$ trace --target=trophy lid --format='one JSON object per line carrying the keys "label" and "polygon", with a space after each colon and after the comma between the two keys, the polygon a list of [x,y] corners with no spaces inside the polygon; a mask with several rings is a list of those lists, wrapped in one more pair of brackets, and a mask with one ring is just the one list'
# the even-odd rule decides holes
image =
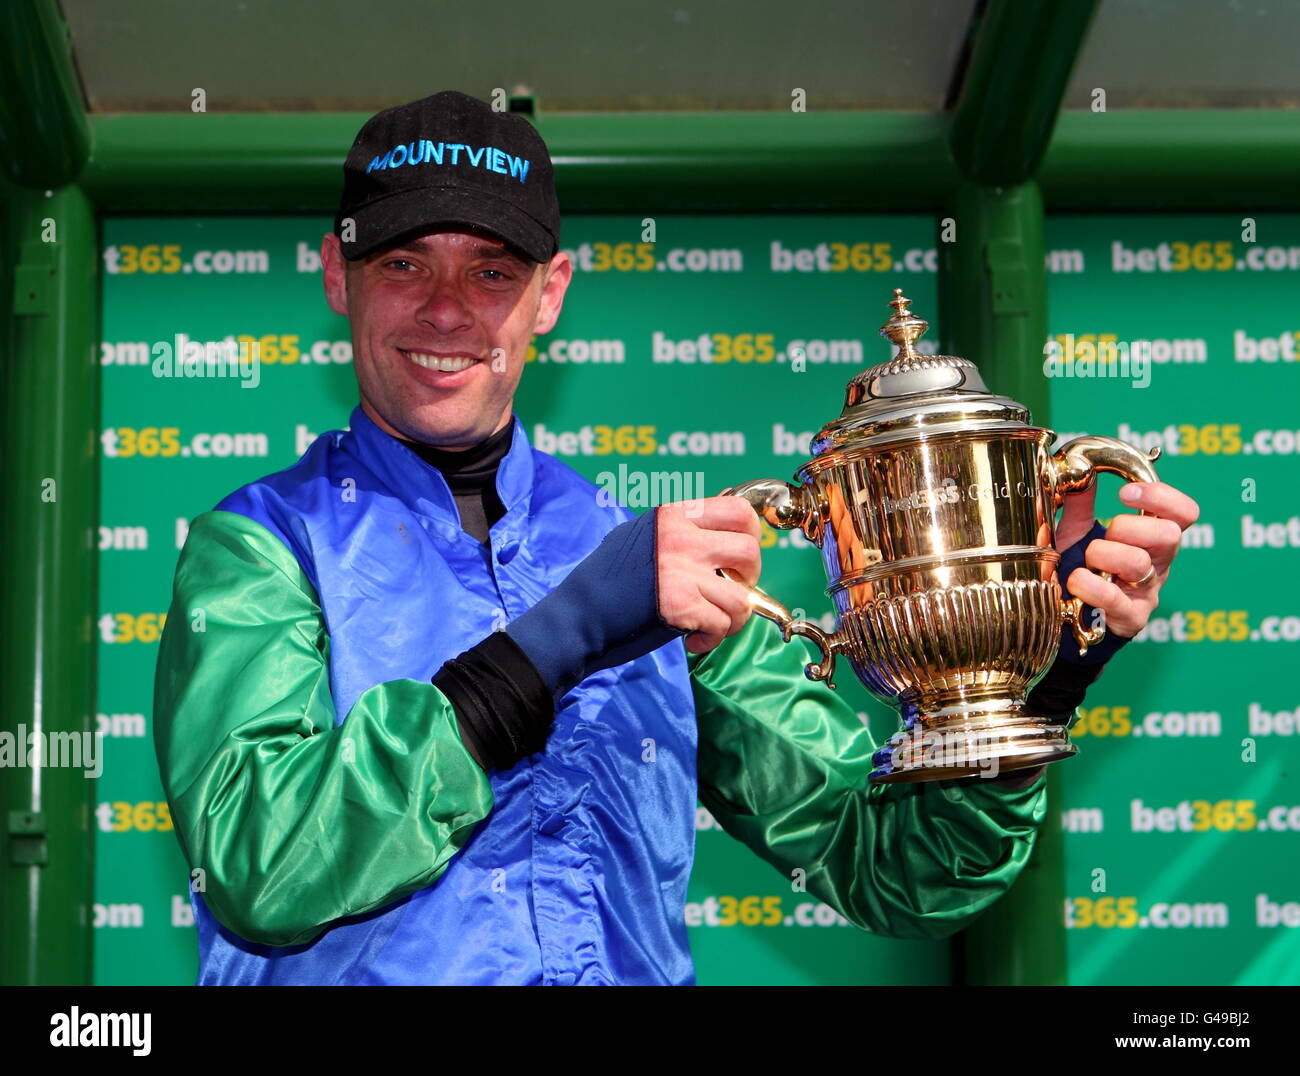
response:
{"label": "trophy lid", "polygon": [[879,331],[900,349],[894,358],[861,371],[848,382],[844,407],[840,417],[822,429],[811,445],[814,455],[867,445],[950,432],[1026,428],[1029,422],[1028,410],[1010,398],[989,393],[973,361],[955,356],[921,354],[913,346],[928,327],[928,323],[913,313],[901,288],[896,288],[889,304],[895,311]]}

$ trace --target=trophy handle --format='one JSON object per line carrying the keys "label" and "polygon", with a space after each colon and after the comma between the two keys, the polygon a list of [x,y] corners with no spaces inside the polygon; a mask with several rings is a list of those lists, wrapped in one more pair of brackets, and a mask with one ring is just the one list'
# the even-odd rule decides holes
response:
{"label": "trophy handle", "polygon": [[800,529],[811,541],[820,544],[820,517],[810,487],[796,486],[778,479],[758,479],[725,489],[720,495],[735,495],[746,499],[757,514],[771,526],[778,529]]}
{"label": "trophy handle", "polygon": [[[1158,480],[1153,463],[1162,454],[1158,445],[1147,454],[1118,439],[1102,436],[1089,435],[1073,439],[1062,446],[1051,458],[1054,505],[1060,507],[1065,495],[1086,490],[1094,483],[1098,472],[1114,473],[1131,482],[1153,482]],[[1079,646],[1079,656],[1085,656],[1089,646],[1099,643],[1106,633],[1104,626],[1091,629],[1085,628],[1082,623],[1083,601],[1074,596],[1068,601],[1062,601],[1062,613]],[[1112,582],[1112,573],[1095,569],[1097,575]],[[1143,509],[1141,515],[1153,515]]]}
{"label": "trophy handle", "polygon": [[[746,499],[757,514],[775,529],[800,529],[811,541],[820,543],[820,519],[812,493],[808,487],[794,485],[778,479],[761,479],[743,483],[725,490],[719,495],[735,495]],[[757,587],[751,587],[731,570],[717,569],[718,573],[746,588],[751,610],[776,623],[781,629],[784,641],[789,642],[794,635],[801,635],[811,640],[821,652],[821,661],[806,665],[805,674],[811,680],[824,680],[832,690],[836,652],[845,646],[838,633],[829,635],[816,624],[807,620],[797,620],[781,602]]]}
{"label": "trophy handle", "polygon": [[821,660],[805,666],[805,675],[812,681],[823,680],[831,689],[835,688],[832,678],[834,673],[836,652],[846,647],[838,632],[829,635],[814,622],[804,619],[795,619],[790,611],[777,599],[756,587],[751,587],[730,569],[715,569],[718,573],[742,586],[748,592],[750,608],[756,613],[774,622],[780,627],[784,641],[789,642],[794,635],[801,635],[811,640],[821,652]]}

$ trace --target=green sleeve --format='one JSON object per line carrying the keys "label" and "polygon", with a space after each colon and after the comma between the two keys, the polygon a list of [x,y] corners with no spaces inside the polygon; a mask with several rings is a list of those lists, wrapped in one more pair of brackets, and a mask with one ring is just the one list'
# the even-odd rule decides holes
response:
{"label": "green sleeve", "polygon": [[154,735],[162,782],[189,866],[201,869],[204,901],[220,922],[248,941],[280,946],[303,944],[322,932],[330,921],[383,906],[433,883],[494,804],[490,783],[463,744],[454,711],[444,695],[429,682],[401,679],[375,685],[359,696],[343,724],[336,728],[329,673],[329,638],[314,589],[289,550],[265,527],[233,512],[212,511],[195,518],[177,567],[173,598],[161,641],[155,681]]}
{"label": "green sleeve", "polygon": [[[943,938],[964,927],[1008,889],[1028,859],[1047,806],[1045,775],[1022,791],[977,779],[877,786],[868,782],[875,742],[848,703],[823,683],[808,681],[802,672],[811,652],[801,640],[783,644],[778,627],[754,614],[743,629],[706,655],[690,655],[699,734],[699,798],[725,830],[789,878],[801,868],[808,890],[862,929],[897,938]],[[853,674],[841,663],[840,676]]]}

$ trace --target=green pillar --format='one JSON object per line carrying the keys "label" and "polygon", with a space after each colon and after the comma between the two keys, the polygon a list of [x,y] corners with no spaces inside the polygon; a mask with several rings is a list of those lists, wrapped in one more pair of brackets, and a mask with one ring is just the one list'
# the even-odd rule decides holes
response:
{"label": "green pillar", "polygon": [[[1043,202],[1034,177],[1050,142],[1065,91],[1097,6],[1097,0],[1060,0],[1051,4],[1025,4],[1010,0],[988,0],[970,29],[969,63],[953,108],[949,137],[950,152],[964,180],[948,200],[946,217],[940,223],[939,313],[943,350],[976,361],[990,389],[1027,405],[1038,425],[1050,425],[1048,385],[1041,370],[1047,311]],[[957,939],[954,957],[958,981],[974,985],[1065,985],[1067,978],[1063,910],[1064,890],[1063,836],[1059,826],[1060,778],[1058,767],[1048,766],[1048,811],[1029,863],[1011,891]]]}
{"label": "green pillar", "polygon": [[[974,360],[991,391],[1012,397],[1028,407],[1037,425],[1050,424],[1048,383],[1041,373],[1047,309],[1043,205],[1037,186],[1032,182],[1000,189],[967,182],[956,190],[940,228],[939,323],[942,328],[941,351]],[[956,973],[969,985],[1065,985],[1067,978],[1062,906],[1065,897],[1063,836],[1059,820],[1061,782],[1060,765],[1048,766],[1048,816],[1041,827],[1031,859],[1009,893],[957,938]]]}
{"label": "green pillar", "polygon": [[92,980],[93,823],[96,781],[87,777],[87,764],[98,758],[98,743],[79,734],[95,732],[94,619],[97,600],[98,438],[99,418],[97,248],[94,208],[75,186],[48,193],[10,186],[0,178],[0,362],[5,376],[0,442],[7,495],[0,499],[0,558],[7,567],[0,608],[0,728],[15,739],[41,734],[49,745],[46,763],[56,761],[52,745],[73,732],[89,757],[63,756],[82,766],[9,766],[0,772],[0,818],[5,830],[0,870],[0,982],[7,984],[89,984]]}
{"label": "green pillar", "polygon": [[1038,424],[1047,423],[1049,402],[1048,384],[1042,374],[1043,347],[1047,332],[1046,317],[1047,295],[1043,204],[1037,185],[1031,181],[1014,187],[994,188],[967,182],[956,189],[940,227],[939,317],[944,351],[974,360],[992,391],[1010,396],[1029,407]]}

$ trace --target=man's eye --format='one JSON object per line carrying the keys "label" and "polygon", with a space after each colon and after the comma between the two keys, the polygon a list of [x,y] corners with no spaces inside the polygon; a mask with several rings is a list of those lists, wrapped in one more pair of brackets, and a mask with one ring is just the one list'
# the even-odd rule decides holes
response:
{"label": "man's eye", "polygon": [[385,263],[387,267],[397,267],[402,266],[409,267],[413,264],[405,259],[391,259]]}
{"label": "man's eye", "polygon": [[512,278],[502,270],[498,269],[485,269],[481,272],[485,274],[495,274],[495,276],[488,278],[494,280],[508,280]]}

